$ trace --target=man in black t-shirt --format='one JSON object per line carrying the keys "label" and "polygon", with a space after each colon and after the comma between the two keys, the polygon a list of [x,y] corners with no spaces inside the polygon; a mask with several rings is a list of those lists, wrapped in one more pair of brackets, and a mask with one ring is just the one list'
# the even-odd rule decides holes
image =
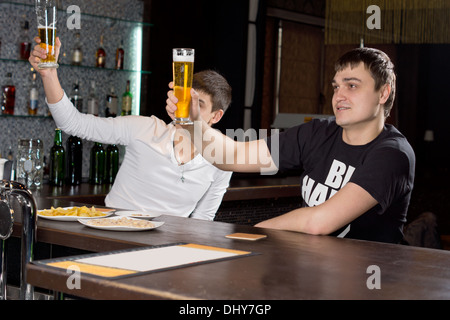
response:
{"label": "man in black t-shirt", "polygon": [[[332,83],[334,90],[332,102],[335,116],[302,124],[268,138],[246,142],[237,142],[208,127],[198,114],[198,95],[193,91],[191,118],[197,124],[191,129],[191,137],[196,147],[201,150],[204,157],[222,170],[249,172],[277,170],[304,169],[301,178],[301,192],[303,199],[303,207],[257,224],[260,227],[290,230],[314,234],[327,235],[394,243],[400,243],[414,181],[415,155],[406,138],[394,127],[385,123],[394,103],[396,78],[392,62],[386,54],[379,50],[368,48],[358,48],[343,55],[336,63],[336,73]],[[169,90],[166,111],[172,116],[176,108],[173,93]],[[258,155],[255,162],[254,155]]]}

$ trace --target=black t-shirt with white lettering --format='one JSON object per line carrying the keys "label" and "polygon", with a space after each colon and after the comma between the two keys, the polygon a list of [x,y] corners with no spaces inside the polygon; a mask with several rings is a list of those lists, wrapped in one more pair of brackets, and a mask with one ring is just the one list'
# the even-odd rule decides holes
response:
{"label": "black t-shirt with white lettering", "polygon": [[397,243],[402,239],[402,232],[406,217],[414,181],[415,159],[414,152],[407,140],[394,126],[386,124],[380,135],[368,144],[360,146],[347,145],[342,138],[342,128],[336,124],[334,117],[323,119],[315,119],[309,122],[289,129],[279,134],[271,136],[266,139],[271,154],[280,171],[303,169],[301,177],[301,194],[303,198],[303,206],[312,206],[320,204],[328,199],[348,182],[355,183],[371,194],[378,204],[343,228],[333,233],[335,236],[384,242]]}

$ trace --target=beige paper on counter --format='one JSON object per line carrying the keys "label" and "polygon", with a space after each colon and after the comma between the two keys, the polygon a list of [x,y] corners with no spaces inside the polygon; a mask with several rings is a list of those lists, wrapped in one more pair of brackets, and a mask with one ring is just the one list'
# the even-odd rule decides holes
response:
{"label": "beige paper on counter", "polygon": [[47,263],[47,265],[55,267],[68,269],[77,267],[83,272],[106,277],[114,277],[171,268],[204,262],[229,258],[236,256],[252,254],[251,252],[214,247],[194,244],[181,244],[178,245],[155,247],[145,249],[133,250],[115,253],[100,254],[86,257],[80,256],[77,258]]}

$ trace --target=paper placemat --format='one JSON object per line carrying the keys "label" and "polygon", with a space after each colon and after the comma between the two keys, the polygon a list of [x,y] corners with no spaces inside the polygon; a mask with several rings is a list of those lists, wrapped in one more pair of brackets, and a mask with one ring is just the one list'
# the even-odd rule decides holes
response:
{"label": "paper placemat", "polygon": [[102,277],[113,278],[129,276],[135,276],[139,274],[161,271],[211,262],[247,256],[255,254],[251,252],[194,244],[182,243],[148,247],[102,253],[88,254],[63,258],[34,261],[33,263],[66,270],[73,269],[79,270],[80,272]]}

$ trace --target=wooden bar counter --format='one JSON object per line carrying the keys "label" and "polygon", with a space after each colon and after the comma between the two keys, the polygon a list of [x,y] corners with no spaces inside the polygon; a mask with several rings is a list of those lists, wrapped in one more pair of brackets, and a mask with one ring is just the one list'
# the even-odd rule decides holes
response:
{"label": "wooden bar counter", "polygon": [[[145,246],[155,246],[183,242],[252,252],[256,255],[129,277],[117,280],[82,274],[79,289],[69,289],[67,285],[69,274],[64,270],[29,264],[27,278],[32,285],[90,299],[201,299],[215,300],[246,299],[244,300],[343,299],[450,299],[450,252],[446,251],[321,236],[314,236],[291,232],[254,228],[254,227],[168,216],[161,216],[155,219],[166,223],[155,230],[136,232],[124,232],[97,230],[84,226],[77,222],[61,222],[38,220],[38,240],[71,246],[90,251],[99,252]],[[232,240],[224,236],[236,232],[266,234],[267,238],[256,241]],[[373,265],[379,272],[379,289],[370,287]]]}
{"label": "wooden bar counter", "polygon": [[[182,242],[250,252],[254,255],[133,276],[113,280],[83,273],[79,288],[69,290],[67,283],[69,275],[65,270],[46,267],[38,264],[28,264],[27,269],[27,281],[36,287],[62,292],[75,296],[91,299],[197,299],[220,300],[238,299],[253,300],[346,299],[450,299],[450,252],[448,251],[338,238],[327,236],[315,236],[292,232],[256,228],[251,226],[213,221],[206,221],[162,215],[154,221],[164,221],[164,225],[154,230],[135,232],[125,232],[98,230],[84,226],[77,222],[62,222],[38,219],[37,241],[92,252],[107,252],[141,247],[166,245]],[[37,197],[38,207],[79,205],[80,195],[89,197],[88,193],[82,195],[84,188],[89,192],[92,186],[83,185],[73,193],[61,190],[42,189]],[[263,234],[268,237],[257,241],[250,241],[230,239],[224,236],[237,232]],[[15,224],[14,235],[20,236],[20,218]],[[370,286],[374,278],[378,280],[379,288]],[[99,189],[97,195],[104,191]]]}

